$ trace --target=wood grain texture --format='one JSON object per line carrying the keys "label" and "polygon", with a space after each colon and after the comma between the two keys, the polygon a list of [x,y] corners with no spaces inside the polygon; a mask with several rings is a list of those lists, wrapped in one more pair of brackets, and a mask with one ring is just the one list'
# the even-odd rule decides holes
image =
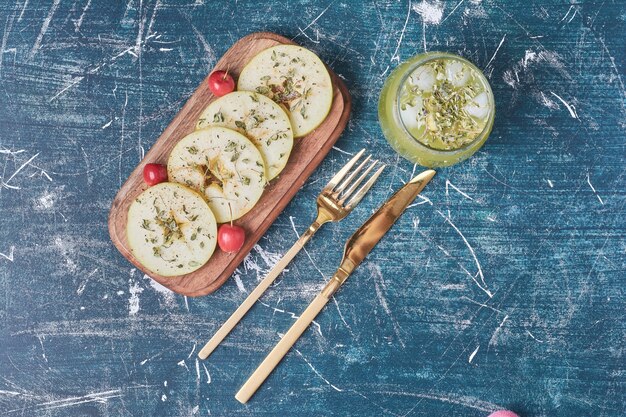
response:
{"label": "wood grain texture", "polygon": [[[216,98],[208,88],[208,77],[203,81],[123,185],[113,201],[109,217],[109,231],[112,241],[121,253],[140,270],[164,286],[177,293],[188,296],[203,296],[215,291],[228,279],[275,220],[332,148],[347,124],[351,105],[350,95],[344,83],[329,69],[333,85],[333,102],[327,117],[321,125],[309,134],[294,141],[294,146],[288,162],[278,178],[271,181],[256,206],[235,223],[246,230],[246,239],[241,249],[232,255],[217,248],[210,260],[198,270],[182,276],[166,277],[147,270],[132,254],[127,240],[126,229],[128,208],[135,198],[147,188],[141,176],[146,163],[166,163],[172,148],[184,137],[195,130],[196,123],[205,107]],[[217,63],[212,71],[227,70],[236,78],[251,58],[263,50],[281,44],[296,44],[287,38],[270,32],[259,32],[245,36],[234,44]]]}
{"label": "wood grain texture", "polygon": [[[60,417],[87,416],[280,416],[484,417],[497,408],[513,409],[522,417],[614,417],[626,415],[625,378],[626,175],[626,67],[624,1],[488,0],[269,1],[135,0],[16,0],[0,2],[0,397],[0,415]],[[111,242],[106,225],[111,203],[124,182],[220,58],[239,38],[256,31],[277,32],[314,51],[348,85],[352,98],[351,118],[340,140],[222,288],[205,297],[191,298],[171,292],[130,265]],[[387,198],[412,176],[413,165],[397,156],[382,137],[377,118],[377,99],[385,77],[402,61],[421,51],[443,50],[467,57],[488,75],[498,108],[493,131],[483,148],[469,160],[441,171],[329,303],[246,407],[234,400],[236,391],[337,269],[346,239]],[[337,169],[364,146],[389,167],[349,218],[321,229],[208,361],[196,361],[196,353],[315,217],[315,198]]]}

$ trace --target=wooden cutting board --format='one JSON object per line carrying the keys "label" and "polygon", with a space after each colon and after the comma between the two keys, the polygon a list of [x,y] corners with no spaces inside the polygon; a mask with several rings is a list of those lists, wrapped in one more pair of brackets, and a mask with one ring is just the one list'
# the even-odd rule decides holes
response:
{"label": "wooden cutting board", "polygon": [[[204,108],[217,97],[210,92],[206,78],[199,86],[120,189],[112,204],[109,217],[109,231],[112,242],[125,257],[139,269],[161,284],[177,293],[189,296],[201,296],[213,292],[225,282],[298,191],[331,149],[346,126],[351,108],[351,97],[345,85],[334,72],[329,69],[334,88],[333,102],[329,115],[319,127],[308,135],[296,140],[288,163],[278,178],[271,181],[257,205],[236,223],[246,230],[246,240],[241,250],[233,254],[227,254],[217,247],[215,252],[207,264],[192,273],[176,277],[163,277],[147,271],[130,252],[126,236],[126,224],[129,205],[147,187],[142,178],[143,167],[147,163],[166,164],[171,150],[180,139],[194,131],[197,120]],[[280,44],[295,44],[290,40],[277,34],[266,32],[257,32],[242,38],[231,47],[218,62],[213,70],[228,70],[236,80],[240,72],[253,56],[265,49]]]}

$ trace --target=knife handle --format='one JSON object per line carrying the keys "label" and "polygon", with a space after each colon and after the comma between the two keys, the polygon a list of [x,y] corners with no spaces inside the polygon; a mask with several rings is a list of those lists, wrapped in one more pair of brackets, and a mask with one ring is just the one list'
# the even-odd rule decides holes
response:
{"label": "knife handle", "polygon": [[287,252],[247,297],[242,303],[231,315],[227,320],[207,343],[198,353],[199,359],[206,359],[234,328],[267,289],[275,280],[291,261],[294,258],[323,223],[315,221],[309,228]]}
{"label": "knife handle", "polygon": [[329,300],[323,293],[319,293],[316,297],[269,354],[266,357],[244,384],[234,397],[241,403],[246,403],[263,383],[286,354],[326,304]]}

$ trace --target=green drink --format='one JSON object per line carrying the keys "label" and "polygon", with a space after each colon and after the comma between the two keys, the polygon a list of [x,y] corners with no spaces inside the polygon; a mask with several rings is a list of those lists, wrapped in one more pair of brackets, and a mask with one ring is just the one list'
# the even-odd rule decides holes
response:
{"label": "green drink", "polygon": [[384,135],[391,146],[401,155],[412,162],[429,167],[437,167],[453,165],[471,156],[483,145],[492,129],[495,113],[495,105],[492,91],[486,78],[478,68],[463,58],[452,54],[437,52],[430,52],[413,57],[396,68],[385,82],[379,100],[379,119]]}

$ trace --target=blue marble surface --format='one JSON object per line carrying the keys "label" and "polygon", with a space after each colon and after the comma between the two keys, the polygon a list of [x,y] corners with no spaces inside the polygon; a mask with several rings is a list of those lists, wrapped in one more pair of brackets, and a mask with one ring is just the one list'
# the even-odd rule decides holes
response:
{"label": "blue marble surface", "polygon": [[[268,2],[168,1],[20,0],[0,4],[0,302],[0,414],[10,416],[333,416],[484,416],[503,406],[526,416],[626,416],[625,337],[625,134],[626,2],[620,1],[585,2],[484,0]],[[106,226],[110,203],[122,183],[222,54],[240,37],[258,30],[276,31],[316,51],[345,81],[353,96],[353,116],[338,144],[228,282],[214,294],[194,299],[170,293],[131,267],[110,243]],[[443,50],[463,55],[485,70],[497,100],[497,118],[490,140],[470,161],[439,171],[438,175],[316,320],[250,403],[241,406],[234,393],[336,269],[344,241],[416,168],[396,155],[384,141],[377,120],[377,98],[385,76],[404,59],[425,50]],[[325,227],[209,361],[197,361],[196,352],[314,217],[314,198],[335,170],[364,145],[390,166],[372,192],[347,220]]]}

